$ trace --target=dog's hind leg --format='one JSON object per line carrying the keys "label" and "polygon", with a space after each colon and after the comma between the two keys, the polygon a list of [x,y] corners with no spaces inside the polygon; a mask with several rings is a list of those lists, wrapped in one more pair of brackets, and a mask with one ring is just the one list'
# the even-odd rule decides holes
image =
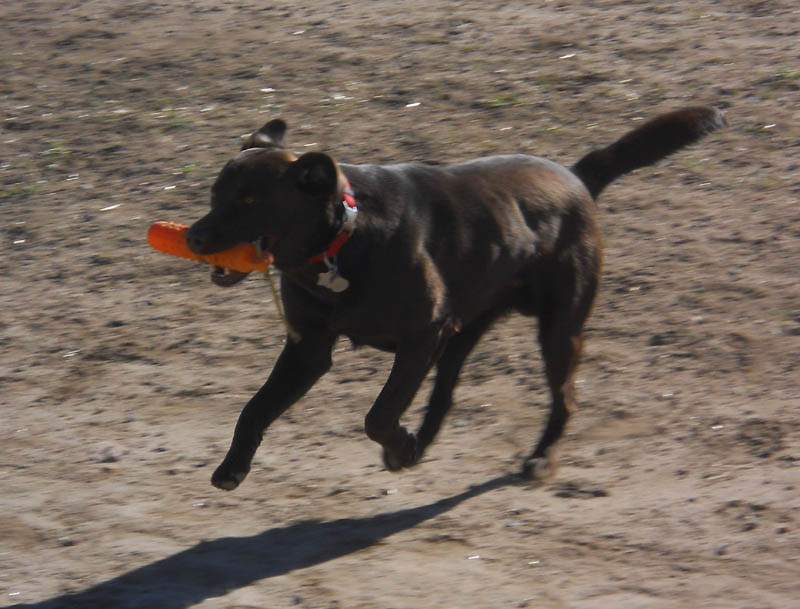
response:
{"label": "dog's hind leg", "polygon": [[421,458],[424,452],[434,439],[438,432],[446,415],[453,405],[453,392],[458,380],[461,369],[467,357],[481,337],[497,317],[496,311],[490,311],[468,325],[450,339],[437,365],[437,371],[434,387],[431,393],[424,418],[417,434],[417,459]]}
{"label": "dog's hind leg", "polygon": [[556,446],[576,405],[574,382],[574,376],[581,356],[583,326],[589,313],[596,289],[596,278],[590,278],[583,286],[576,286],[578,294],[572,291],[561,293],[562,298],[551,302],[539,315],[539,340],[552,401],[549,416],[544,430],[534,450],[523,463],[522,475],[527,478],[543,479],[553,474],[557,465]]}
{"label": "dog's hind leg", "polygon": [[535,448],[523,464],[522,475],[527,478],[543,479],[552,475],[557,467],[556,444],[562,435],[566,425],[576,406],[573,375],[580,357],[582,338],[579,330],[562,334],[563,330],[548,328],[542,337],[542,351],[545,364],[547,380],[552,396],[551,410],[544,430]]}

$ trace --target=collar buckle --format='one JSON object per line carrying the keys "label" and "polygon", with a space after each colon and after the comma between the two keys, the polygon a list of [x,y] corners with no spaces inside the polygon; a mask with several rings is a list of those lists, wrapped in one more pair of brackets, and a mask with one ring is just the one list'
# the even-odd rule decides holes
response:
{"label": "collar buckle", "polygon": [[355,228],[355,223],[358,212],[356,205],[351,206],[345,201],[343,201],[344,212],[343,223],[341,230],[350,233],[354,232]]}
{"label": "collar buckle", "polygon": [[349,183],[346,183],[343,193],[342,205],[344,209],[343,223],[339,231],[327,249],[312,257],[307,264],[315,264],[319,262],[325,262],[330,270],[330,260],[335,260],[339,251],[350,237],[355,230],[355,226],[358,210],[353,191]]}

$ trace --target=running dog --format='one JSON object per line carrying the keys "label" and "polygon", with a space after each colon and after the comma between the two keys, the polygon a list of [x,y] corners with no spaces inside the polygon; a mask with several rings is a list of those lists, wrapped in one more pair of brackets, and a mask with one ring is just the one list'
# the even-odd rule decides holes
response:
{"label": "running dog", "polygon": [[[186,238],[190,248],[199,255],[220,252],[240,242],[253,242],[274,257],[274,266],[281,271],[281,294],[290,333],[269,378],[242,410],[229,451],[211,478],[215,487],[234,490],[248,474],[253,457],[269,424],[306,393],[331,366],[331,351],[338,336],[396,354],[389,377],[365,419],[365,434],[382,446],[384,464],[392,472],[416,465],[430,446],[453,402],[452,395],[464,361],[485,331],[504,314],[515,311],[538,319],[538,337],[552,399],[548,421],[537,443],[521,466],[524,477],[546,478],[556,467],[555,447],[575,406],[574,375],[581,351],[583,327],[592,306],[601,272],[601,238],[597,226],[595,200],[607,185],[626,172],[655,163],[725,124],[723,112],[711,107],[689,107],[653,118],[606,148],[590,152],[569,169],[534,155],[498,155],[447,166],[412,163],[391,165],[341,164],[325,153],[310,152],[298,157],[284,146],[286,123],[273,119],[246,139],[242,151],[224,166],[212,187],[210,212],[191,226]],[[399,423],[430,369],[436,366],[436,377],[421,427],[413,434]],[[215,269],[211,278],[220,286],[232,286],[246,274]]]}

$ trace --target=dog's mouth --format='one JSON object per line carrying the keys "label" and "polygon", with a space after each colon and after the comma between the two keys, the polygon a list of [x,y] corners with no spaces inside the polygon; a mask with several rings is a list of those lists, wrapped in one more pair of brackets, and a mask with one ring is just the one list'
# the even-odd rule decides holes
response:
{"label": "dog's mouth", "polygon": [[230,287],[237,284],[247,277],[249,273],[227,269],[221,267],[215,266],[211,274],[211,281],[216,285],[220,287]]}
{"label": "dog's mouth", "polygon": [[[214,266],[211,275],[211,281],[216,285],[220,287],[230,287],[236,285],[246,278],[249,273],[225,268],[218,266]],[[275,238],[270,236],[260,237],[251,243],[257,248],[259,258],[266,256],[272,258],[270,251],[275,242]]]}

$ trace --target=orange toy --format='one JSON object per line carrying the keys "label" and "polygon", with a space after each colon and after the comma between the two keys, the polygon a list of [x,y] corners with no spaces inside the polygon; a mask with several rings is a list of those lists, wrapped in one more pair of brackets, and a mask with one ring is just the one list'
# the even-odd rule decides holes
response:
{"label": "orange toy", "polygon": [[272,256],[265,252],[260,256],[255,246],[248,243],[240,243],[229,249],[215,254],[201,255],[196,254],[189,249],[185,237],[188,227],[177,223],[158,221],[149,228],[147,237],[149,245],[160,252],[201,262],[214,266],[245,273],[258,270],[263,271],[267,269],[273,260]]}

